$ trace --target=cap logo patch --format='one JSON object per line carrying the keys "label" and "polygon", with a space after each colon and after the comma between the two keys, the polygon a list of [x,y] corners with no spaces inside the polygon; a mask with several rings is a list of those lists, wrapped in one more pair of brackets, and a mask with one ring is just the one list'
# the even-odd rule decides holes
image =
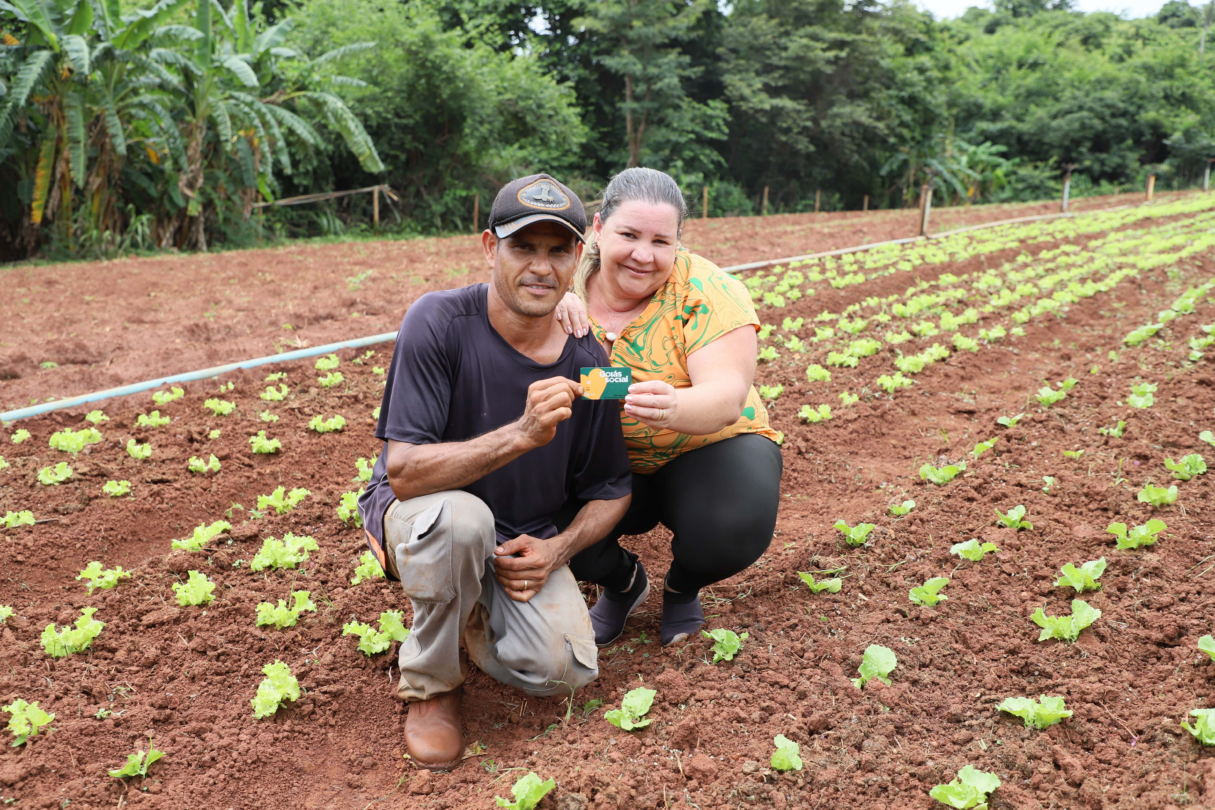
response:
{"label": "cap logo patch", "polygon": [[517,195],[519,202],[528,207],[547,211],[559,211],[569,209],[571,204],[567,195],[550,180],[542,179],[528,185],[521,189]]}

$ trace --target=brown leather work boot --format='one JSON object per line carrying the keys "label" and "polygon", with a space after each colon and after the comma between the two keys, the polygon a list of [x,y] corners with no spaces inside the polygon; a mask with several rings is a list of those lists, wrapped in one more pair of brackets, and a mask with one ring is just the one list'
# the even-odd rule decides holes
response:
{"label": "brown leather work boot", "polygon": [[442,771],[449,770],[459,763],[463,750],[461,713],[462,687],[429,700],[409,703],[405,729],[405,736],[408,753],[419,768]]}

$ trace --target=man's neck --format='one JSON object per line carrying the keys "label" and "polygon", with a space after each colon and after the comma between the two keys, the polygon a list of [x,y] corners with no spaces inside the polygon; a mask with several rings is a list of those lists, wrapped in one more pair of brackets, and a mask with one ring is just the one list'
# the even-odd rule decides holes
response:
{"label": "man's neck", "polygon": [[492,283],[488,286],[487,307],[490,324],[514,349],[537,363],[548,364],[555,362],[560,358],[568,338],[557,322],[555,312],[541,318],[529,317],[512,310],[501,300]]}

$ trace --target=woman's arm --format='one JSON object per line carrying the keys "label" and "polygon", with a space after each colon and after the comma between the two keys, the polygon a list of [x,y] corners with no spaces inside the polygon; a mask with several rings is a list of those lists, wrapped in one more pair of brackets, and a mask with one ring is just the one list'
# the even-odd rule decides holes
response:
{"label": "woman's arm", "polygon": [[715,433],[735,423],[741,415],[753,382],[757,355],[757,337],[753,325],[744,325],[725,334],[687,357],[687,362],[692,385],[688,388],[677,389],[664,382],[656,381],[634,384],[625,400],[625,412],[653,428],[663,428],[691,435],[705,435]]}

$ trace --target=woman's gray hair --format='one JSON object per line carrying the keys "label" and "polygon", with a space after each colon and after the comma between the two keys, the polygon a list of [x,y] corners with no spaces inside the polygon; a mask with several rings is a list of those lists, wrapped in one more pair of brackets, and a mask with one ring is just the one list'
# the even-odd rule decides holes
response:
{"label": "woman's gray hair", "polygon": [[[624,202],[641,201],[657,205],[666,204],[675,208],[678,217],[676,239],[681,235],[682,225],[688,214],[686,201],[676,181],[669,175],[662,171],[641,167],[637,167],[624,170],[613,177],[604,190],[599,213],[600,222],[606,223]],[[587,282],[601,267],[600,252],[593,231],[587,239],[580,264],[573,280],[574,291],[584,302],[588,301],[587,292]]]}

